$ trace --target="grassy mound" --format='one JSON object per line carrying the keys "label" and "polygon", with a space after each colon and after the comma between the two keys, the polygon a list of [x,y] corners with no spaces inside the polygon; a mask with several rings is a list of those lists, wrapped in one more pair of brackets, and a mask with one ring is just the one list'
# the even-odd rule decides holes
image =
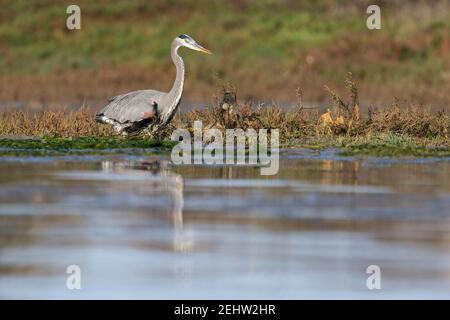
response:
{"label": "grassy mound", "polygon": [[[0,147],[19,149],[62,150],[145,148],[157,148],[167,149],[175,144],[168,139],[175,128],[183,128],[193,132],[194,121],[202,120],[204,129],[215,128],[223,131],[234,128],[249,129],[279,129],[282,147],[299,147],[318,148],[337,147],[343,150],[344,154],[366,154],[398,156],[402,155],[423,156],[448,156],[450,147],[450,116],[443,110],[434,111],[419,105],[402,106],[397,102],[382,108],[368,108],[368,112],[361,112],[357,88],[349,73],[346,84],[349,95],[348,101],[327,87],[332,102],[326,110],[304,108],[302,94],[298,90],[298,103],[290,108],[283,108],[274,104],[267,107],[229,101],[216,99],[210,107],[177,115],[166,129],[153,139],[137,136],[125,138],[114,134],[109,126],[96,123],[93,119],[93,112],[86,108],[71,112],[49,110],[33,113],[22,111],[5,111],[0,114],[0,135],[38,137],[42,139],[12,139],[0,140]],[[225,96],[236,96],[232,92],[226,91]]]}

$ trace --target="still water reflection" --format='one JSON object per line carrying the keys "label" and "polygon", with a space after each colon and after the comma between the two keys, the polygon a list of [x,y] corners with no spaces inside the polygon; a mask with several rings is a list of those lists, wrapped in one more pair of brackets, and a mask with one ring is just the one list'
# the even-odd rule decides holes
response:
{"label": "still water reflection", "polygon": [[[283,152],[279,173],[272,177],[261,177],[259,168],[247,167],[196,166],[172,167],[166,157],[122,156],[43,158],[30,158],[26,161],[10,158],[0,160],[0,298],[303,298],[450,298],[450,161],[446,160],[385,160],[341,158],[329,154],[297,150]],[[81,267],[81,290],[68,290],[66,269],[70,264]],[[368,290],[366,269],[370,264],[381,267],[381,290]]]}

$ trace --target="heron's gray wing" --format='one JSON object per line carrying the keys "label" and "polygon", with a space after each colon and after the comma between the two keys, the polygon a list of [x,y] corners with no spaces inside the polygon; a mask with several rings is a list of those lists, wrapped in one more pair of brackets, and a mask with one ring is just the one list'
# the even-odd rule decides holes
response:
{"label": "heron's gray wing", "polygon": [[122,123],[133,122],[138,122],[144,119],[144,112],[154,111],[154,104],[159,105],[165,93],[154,90],[140,90],[138,91],[134,91],[129,93],[116,96],[108,100],[110,103],[101,110],[97,115],[103,115],[109,119]]}
{"label": "heron's gray wing", "polygon": [[106,100],[109,102],[111,102],[124,96],[128,94],[130,93],[128,93],[126,94],[124,94],[111,97]]}

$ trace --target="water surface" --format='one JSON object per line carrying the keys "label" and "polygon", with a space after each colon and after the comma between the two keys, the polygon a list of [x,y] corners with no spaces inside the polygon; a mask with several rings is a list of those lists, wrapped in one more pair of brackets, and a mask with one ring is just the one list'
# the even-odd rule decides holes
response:
{"label": "water surface", "polygon": [[[332,151],[320,152],[291,150],[282,152],[279,174],[271,177],[260,176],[260,169],[248,166],[171,166],[167,156],[89,156],[42,158],[1,158],[0,163],[0,298],[150,298],[154,299],[265,298],[271,299],[324,298],[450,298],[450,161],[446,159],[403,159],[339,158]],[[81,270],[81,290],[67,290],[66,267],[77,264]],[[375,264],[381,268],[381,290],[368,290],[366,268]]]}

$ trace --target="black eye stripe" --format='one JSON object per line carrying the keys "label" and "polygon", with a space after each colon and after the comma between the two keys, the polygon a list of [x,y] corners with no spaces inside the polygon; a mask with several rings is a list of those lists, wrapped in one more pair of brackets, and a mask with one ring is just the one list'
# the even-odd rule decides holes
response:
{"label": "black eye stripe", "polygon": [[183,40],[188,43],[191,44],[195,43],[195,40],[194,40],[189,36],[185,34],[182,34],[177,37],[182,40]]}

